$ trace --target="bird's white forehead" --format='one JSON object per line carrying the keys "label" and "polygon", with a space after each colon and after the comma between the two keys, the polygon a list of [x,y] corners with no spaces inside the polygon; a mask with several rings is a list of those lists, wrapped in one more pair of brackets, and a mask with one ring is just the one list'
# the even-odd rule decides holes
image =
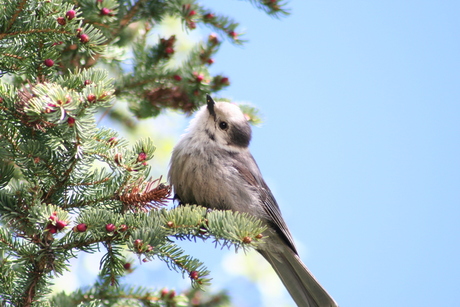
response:
{"label": "bird's white forehead", "polygon": [[214,109],[216,113],[216,115],[222,119],[225,119],[231,121],[247,121],[247,120],[240,108],[236,105],[231,103],[225,102],[216,102]]}

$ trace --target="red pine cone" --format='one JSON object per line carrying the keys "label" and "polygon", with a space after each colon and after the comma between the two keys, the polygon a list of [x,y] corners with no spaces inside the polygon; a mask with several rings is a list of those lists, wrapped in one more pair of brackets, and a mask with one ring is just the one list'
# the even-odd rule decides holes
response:
{"label": "red pine cone", "polygon": [[114,232],[116,230],[116,226],[113,224],[110,223],[106,225],[105,228],[108,232]]}
{"label": "red pine cone", "polygon": [[89,37],[88,35],[83,33],[84,34],[79,34],[80,41],[83,43],[85,43],[89,42]]}
{"label": "red pine cone", "polygon": [[78,224],[76,227],[75,227],[78,232],[85,232],[87,229],[87,225],[83,223]]}
{"label": "red pine cone", "polygon": [[189,275],[191,279],[196,280],[198,279],[199,275],[200,274],[196,271],[191,271]]}
{"label": "red pine cone", "polygon": [[67,122],[69,126],[73,126],[75,123],[75,118],[71,117],[69,117],[67,121]]}
{"label": "red pine cone", "polygon": [[66,21],[64,17],[58,17],[56,20],[58,24],[62,26],[66,25]]}
{"label": "red pine cone", "polygon": [[51,59],[46,59],[44,62],[45,66],[50,67],[54,66],[54,61]]}
{"label": "red pine cone", "polygon": [[66,15],[67,19],[72,20],[74,17],[75,19],[76,13],[74,10],[70,10],[66,12]]}
{"label": "red pine cone", "polygon": [[112,11],[110,9],[106,8],[102,8],[100,12],[102,16],[103,15],[109,15]]}
{"label": "red pine cone", "polygon": [[89,102],[94,102],[96,99],[96,95],[95,95],[91,93],[92,94],[88,94],[87,99]]}
{"label": "red pine cone", "polygon": [[146,160],[147,156],[144,152],[140,152],[142,153],[139,153],[137,160],[139,162]]}

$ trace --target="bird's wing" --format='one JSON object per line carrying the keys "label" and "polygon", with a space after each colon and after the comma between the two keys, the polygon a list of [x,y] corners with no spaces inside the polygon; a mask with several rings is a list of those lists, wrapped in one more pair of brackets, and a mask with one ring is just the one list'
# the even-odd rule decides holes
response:
{"label": "bird's wing", "polygon": [[[278,205],[271,191],[265,182],[262,176],[255,160],[249,151],[238,154],[245,155],[245,157],[235,158],[233,160],[233,166],[239,173],[244,180],[250,185],[256,188],[259,194],[259,198],[265,211],[270,219],[269,222],[274,229],[290,248],[297,254],[296,248],[291,234],[282,216]],[[248,164],[246,165],[239,161],[244,161]]]}

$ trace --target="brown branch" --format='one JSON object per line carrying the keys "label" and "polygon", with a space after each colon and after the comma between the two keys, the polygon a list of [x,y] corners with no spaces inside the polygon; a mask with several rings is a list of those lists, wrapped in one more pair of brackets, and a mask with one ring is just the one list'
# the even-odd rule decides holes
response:
{"label": "brown branch", "polygon": [[120,26],[111,33],[113,38],[109,38],[106,42],[106,44],[109,44],[114,38],[118,36],[118,35],[130,22],[134,17],[139,10],[141,5],[142,4],[147,1],[145,0],[138,0],[121,20],[120,22]]}
{"label": "brown branch", "polygon": [[36,292],[36,286],[43,273],[43,272],[39,270],[33,272],[33,276],[34,276],[32,281],[27,288],[25,292],[24,300],[22,306],[27,307],[31,306],[34,301]]}
{"label": "brown branch", "polygon": [[11,250],[16,251],[18,250],[14,248],[14,246],[5,240],[4,239],[0,239],[0,243],[1,242],[9,247]]}
{"label": "brown branch", "polygon": [[[9,31],[16,20],[20,13],[23,9],[27,1],[28,0],[23,0],[23,1],[17,4],[17,9],[11,18],[8,25],[6,31],[4,32],[8,32]],[[3,37],[3,35],[0,35],[0,39],[4,38]]]}
{"label": "brown branch", "polygon": [[[59,176],[55,173],[53,168],[52,167],[53,164],[49,165],[51,164],[45,164],[45,166],[50,172],[53,177],[57,180],[59,179]],[[48,162],[47,160],[46,162]]]}
{"label": "brown branch", "polygon": [[24,58],[17,55],[12,54],[8,54],[6,53],[1,55],[3,55],[3,56],[8,57],[17,58],[15,59],[23,60]]}
{"label": "brown branch", "polygon": [[9,33],[4,33],[0,34],[0,40],[8,36],[13,36],[22,34],[41,33],[48,33],[53,32],[51,33],[69,34],[73,34],[67,31],[51,29],[33,29],[31,30],[25,31],[21,31]]}
{"label": "brown branch", "polygon": [[119,193],[115,193],[114,199],[121,201],[126,208],[133,211],[141,210],[142,211],[147,211],[153,208],[158,208],[163,205],[170,195],[171,187],[160,182],[161,178],[151,181],[150,180],[144,181],[144,178],[140,178],[137,181],[123,188],[123,190]]}
{"label": "brown branch", "polygon": [[105,178],[97,181],[91,182],[87,182],[74,184],[70,184],[70,186],[87,186],[99,184],[105,182],[106,182],[111,179],[111,177],[107,177]]}
{"label": "brown branch", "polygon": [[146,0],[139,0],[133,5],[129,11],[121,21],[120,23],[120,27],[118,30],[119,33],[121,27],[126,27],[131,20],[138,11],[140,7],[140,5],[144,2],[146,2]]}
{"label": "brown branch", "polygon": [[82,243],[76,242],[71,243],[62,245],[56,248],[57,252],[58,251],[61,249],[67,251],[68,251],[74,248],[81,248],[79,249],[86,247],[95,243],[100,243],[104,242],[108,240],[108,238],[104,238],[97,240],[98,239],[93,239]]}
{"label": "brown branch", "polygon": [[123,90],[122,89],[116,89],[115,91],[115,95],[122,93],[125,89],[131,88],[135,88],[141,86],[151,83],[157,83],[157,80],[153,79],[146,79],[148,80],[144,80],[132,83],[129,83],[123,86]]}
{"label": "brown branch", "polygon": [[33,270],[31,276],[32,280],[28,284],[24,292],[23,301],[21,306],[27,307],[32,306],[36,299],[38,283],[39,283],[41,278],[54,269],[54,260],[55,258],[51,250],[50,251],[49,237],[45,237],[39,241],[33,242],[40,246],[40,249],[46,253],[46,257],[37,257],[35,255],[30,259],[33,266]]}
{"label": "brown branch", "polygon": [[[78,159],[74,157],[72,160],[71,164],[64,173],[63,175],[63,179],[59,181],[51,187],[46,195],[41,199],[46,202],[49,198],[53,194],[57,191],[57,189],[65,184],[68,180],[71,172],[74,168],[75,164],[76,164]],[[76,151],[80,145],[80,139],[77,134],[76,140],[77,138],[77,142],[75,145]]]}

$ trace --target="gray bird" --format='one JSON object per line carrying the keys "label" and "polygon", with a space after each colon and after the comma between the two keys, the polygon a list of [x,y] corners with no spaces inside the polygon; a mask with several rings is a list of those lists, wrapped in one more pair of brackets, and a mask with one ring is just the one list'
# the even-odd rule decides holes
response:
{"label": "gray bird", "polygon": [[266,244],[260,244],[257,250],[272,266],[298,306],[305,307],[316,307],[338,306],[334,300],[318,282],[299,258],[292,236],[282,216],[277,203],[269,188],[266,184],[256,163],[248,148],[251,138],[251,128],[245,116],[237,105],[225,102],[215,102],[208,94],[207,104],[198,111],[187,130],[173,150],[168,177],[180,202],[186,204],[196,204],[214,209],[246,212],[259,218],[267,224],[268,230],[263,234],[267,237]]}

